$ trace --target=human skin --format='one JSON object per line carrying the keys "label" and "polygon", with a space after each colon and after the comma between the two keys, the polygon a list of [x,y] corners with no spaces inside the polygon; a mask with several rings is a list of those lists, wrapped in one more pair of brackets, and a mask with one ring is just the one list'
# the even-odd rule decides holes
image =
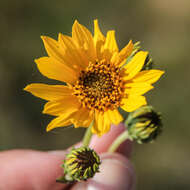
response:
{"label": "human skin", "polygon": [[[69,186],[64,184],[56,183],[54,180],[63,174],[63,170],[60,166],[68,150],[62,151],[53,151],[45,152],[30,150],[13,150],[5,151],[0,153],[0,190],[60,190],[64,189],[77,190],[84,190],[88,189],[93,190],[134,190],[135,184],[135,173],[133,167],[128,158],[129,158],[131,151],[131,142],[129,141],[124,142],[119,148],[116,153],[108,153],[106,152],[109,146],[118,135],[124,130],[124,126],[121,124],[118,126],[112,126],[111,131],[107,134],[100,138],[93,136],[90,146],[92,148],[100,155],[102,162],[100,166],[100,172],[96,174],[93,178],[88,180],[85,182],[80,182],[73,184],[75,185]],[[75,146],[79,146],[80,143]]]}

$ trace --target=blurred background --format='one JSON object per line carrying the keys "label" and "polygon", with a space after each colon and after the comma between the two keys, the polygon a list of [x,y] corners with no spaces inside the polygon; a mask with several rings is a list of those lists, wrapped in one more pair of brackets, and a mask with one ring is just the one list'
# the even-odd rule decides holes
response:
{"label": "blurred background", "polygon": [[131,38],[134,41],[141,41],[142,46],[145,50],[149,50],[155,62],[157,68],[167,71],[157,84],[155,89],[147,94],[148,101],[159,111],[163,113],[164,132],[154,144],[136,145],[133,153],[132,160],[135,166],[138,178],[138,190],[162,190],[190,189],[189,173],[190,169],[189,156],[190,158],[190,123],[189,110],[190,102],[190,88],[188,82],[190,82],[190,65],[189,61],[190,41],[190,1],[186,0],[147,0],[141,1],[133,0],[116,0],[102,1],[98,0],[94,1],[82,0],[78,1],[56,0],[52,1],[42,0],[19,0],[15,1],[7,0],[0,0],[0,149],[5,150],[19,148],[27,148],[43,150],[58,149],[63,149],[78,141],[83,137],[84,129],[63,128],[46,133],[45,128],[52,117],[41,114],[45,101],[37,98],[22,90],[27,84],[35,82],[45,82],[49,84],[56,84],[56,81],[52,81],[47,79],[40,74],[33,59],[46,55],[40,36],[41,35],[46,35],[56,38],[59,32],[70,35],[72,26],[75,19],[93,31],[93,19],[99,18],[100,26],[105,35],[108,29],[115,29],[117,41],[121,49]]}

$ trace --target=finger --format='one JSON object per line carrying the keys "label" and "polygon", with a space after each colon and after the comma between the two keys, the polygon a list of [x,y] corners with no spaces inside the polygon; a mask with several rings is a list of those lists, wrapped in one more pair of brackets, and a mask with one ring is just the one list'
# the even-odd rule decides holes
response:
{"label": "finger", "polygon": [[58,152],[45,152],[26,150],[13,150],[0,153],[0,161],[1,165],[0,174],[0,189],[4,189],[25,190],[33,190],[31,189],[40,190],[60,190],[67,185],[60,184],[55,181],[58,177],[62,175],[63,172],[60,166],[65,156],[65,152],[62,151]]}
{"label": "finger", "polygon": [[121,155],[116,153],[112,154],[108,153],[104,153],[101,157],[102,163],[100,166],[100,172],[96,174],[95,175],[92,179],[87,180],[86,182],[82,182],[75,184],[72,188],[72,190],[85,190],[89,189],[98,190],[134,190],[135,186],[135,180],[136,182],[135,173],[133,167],[129,160],[125,157]]}
{"label": "finger", "polygon": [[[90,147],[97,151],[99,153],[105,152],[107,151],[109,147],[112,143],[122,132],[126,130],[124,124],[120,123],[122,124],[116,125],[118,126],[113,125],[111,126],[111,130],[106,134],[101,137],[99,137],[95,135],[92,138],[90,145]],[[127,140],[119,146],[117,150],[117,152],[122,154],[128,157],[129,157],[132,151],[132,142],[129,140]]]}

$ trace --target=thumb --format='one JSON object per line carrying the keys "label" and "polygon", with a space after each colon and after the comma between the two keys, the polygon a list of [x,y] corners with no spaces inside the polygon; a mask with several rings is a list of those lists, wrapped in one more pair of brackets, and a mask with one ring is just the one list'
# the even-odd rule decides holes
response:
{"label": "thumb", "polygon": [[29,190],[33,189],[38,190],[50,190],[48,189],[55,190],[62,189],[67,185],[61,184],[56,183],[55,179],[62,175],[62,169],[60,166],[65,156],[66,152],[62,151],[47,152],[43,152],[30,150],[11,150],[9,151],[5,151],[0,153],[0,161],[1,165],[0,176],[0,190]]}

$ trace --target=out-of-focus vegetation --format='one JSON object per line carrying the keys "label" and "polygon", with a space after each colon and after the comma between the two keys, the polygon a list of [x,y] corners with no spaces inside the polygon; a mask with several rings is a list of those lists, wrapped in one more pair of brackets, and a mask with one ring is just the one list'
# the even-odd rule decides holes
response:
{"label": "out-of-focus vegetation", "polygon": [[158,111],[162,111],[163,115],[164,131],[156,143],[143,145],[137,145],[133,154],[132,160],[135,166],[138,177],[138,190],[183,189],[190,189],[189,173],[190,169],[189,159],[190,155],[190,119],[189,115],[190,97],[190,89],[189,85],[190,79],[190,63],[189,59],[190,41],[190,1],[182,0],[151,0],[139,1],[135,0],[131,1],[127,0],[91,1],[83,0],[77,1],[57,0],[51,1],[43,0],[39,1],[35,0],[31,1],[21,0],[14,1],[8,0],[1,0],[0,3],[0,149],[4,150],[16,148],[29,148],[45,150],[54,149],[63,149],[80,140],[83,135],[84,129],[62,128],[46,134],[45,128],[51,117],[41,114],[43,107],[44,101],[34,97],[22,90],[26,85],[33,82],[45,82],[51,84],[56,84],[56,81],[48,80],[39,73],[33,59],[46,55],[40,36],[41,35],[47,35],[56,38],[59,32],[67,34],[71,34],[71,27],[75,19],[92,30],[93,24],[93,19],[98,18],[102,29],[104,33],[109,29],[115,29],[118,42],[121,49],[131,38],[135,41],[141,40],[144,49],[149,50],[155,62],[156,67],[166,71],[161,80],[156,84],[156,88],[147,95],[148,100]]}

